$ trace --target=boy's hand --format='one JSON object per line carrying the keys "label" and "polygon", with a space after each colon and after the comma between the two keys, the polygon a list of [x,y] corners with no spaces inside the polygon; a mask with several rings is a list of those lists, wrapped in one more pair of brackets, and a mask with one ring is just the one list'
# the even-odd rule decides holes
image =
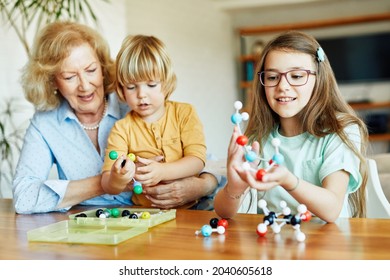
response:
{"label": "boy's hand", "polygon": [[157,184],[164,179],[164,174],[163,163],[158,162],[153,159],[147,159],[139,157],[137,157],[137,171],[135,175],[134,174],[134,178],[144,186],[152,186]]}
{"label": "boy's hand", "polygon": [[115,190],[119,193],[125,189],[127,185],[131,182],[134,176],[135,172],[135,166],[134,162],[129,159],[126,159],[126,156],[123,155],[117,159],[112,166],[110,176],[109,183],[111,190]]}

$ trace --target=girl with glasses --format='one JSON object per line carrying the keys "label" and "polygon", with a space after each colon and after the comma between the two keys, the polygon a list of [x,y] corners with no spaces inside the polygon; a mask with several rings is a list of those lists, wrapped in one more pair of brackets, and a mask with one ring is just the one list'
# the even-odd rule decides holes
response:
{"label": "girl with glasses", "polygon": [[[365,213],[365,186],[367,178],[366,171],[365,153],[368,140],[368,133],[365,125],[343,98],[338,88],[336,80],[329,62],[324,52],[313,36],[297,31],[289,31],[275,38],[266,45],[257,66],[258,78],[254,82],[250,105],[250,116],[245,133],[248,138],[252,148],[261,158],[270,159],[276,151],[272,144],[274,138],[280,141],[279,151],[284,157],[284,162],[270,168],[261,180],[257,180],[254,172],[244,167],[244,148],[235,142],[239,136],[239,129],[235,128],[229,145],[227,167],[228,183],[215,197],[215,210],[222,218],[231,218],[238,212],[261,213],[262,209],[256,205],[261,198],[265,200],[270,211],[280,212],[280,202],[284,200],[291,209],[297,209],[298,204],[305,204],[310,212],[327,222],[332,222],[341,216],[363,217]],[[261,161],[254,168],[266,167],[268,163]]]}

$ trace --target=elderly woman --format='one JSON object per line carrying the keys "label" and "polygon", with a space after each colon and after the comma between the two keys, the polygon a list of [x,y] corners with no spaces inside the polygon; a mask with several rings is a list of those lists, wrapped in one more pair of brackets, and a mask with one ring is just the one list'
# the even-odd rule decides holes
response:
{"label": "elderly woman", "polygon": [[[66,211],[76,204],[89,205],[131,205],[132,192],[127,191],[114,195],[105,194],[101,185],[101,172],[108,135],[115,122],[123,117],[128,110],[126,106],[120,103],[113,92],[114,76],[114,63],[110,56],[108,44],[96,31],[84,25],[68,22],[57,22],[48,25],[39,33],[34,45],[32,56],[23,70],[22,83],[26,97],[35,107],[36,111],[26,132],[24,142],[13,183],[14,204],[16,212],[26,214],[56,211]],[[156,206],[162,208],[173,208],[213,193],[218,184],[216,178],[208,173],[204,173],[199,177],[191,177],[153,188],[154,192],[149,194],[153,199]],[[58,179],[48,180],[53,165],[57,165]]]}

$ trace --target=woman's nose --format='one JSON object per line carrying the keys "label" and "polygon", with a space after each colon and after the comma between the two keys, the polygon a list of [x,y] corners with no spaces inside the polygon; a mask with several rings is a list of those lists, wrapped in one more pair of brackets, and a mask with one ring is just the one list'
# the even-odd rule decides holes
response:
{"label": "woman's nose", "polygon": [[79,78],[79,87],[80,91],[87,91],[91,89],[91,84],[87,78],[82,75],[81,75],[77,78]]}

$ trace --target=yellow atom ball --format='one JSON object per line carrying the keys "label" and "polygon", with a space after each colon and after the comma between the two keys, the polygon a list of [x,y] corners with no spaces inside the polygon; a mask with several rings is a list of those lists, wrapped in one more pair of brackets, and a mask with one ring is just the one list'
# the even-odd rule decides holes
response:
{"label": "yellow atom ball", "polygon": [[135,162],[136,158],[135,154],[131,153],[130,152],[127,156],[131,161]]}
{"label": "yellow atom ball", "polygon": [[144,219],[149,219],[151,216],[152,215],[148,212],[146,211],[142,213],[141,218]]}

